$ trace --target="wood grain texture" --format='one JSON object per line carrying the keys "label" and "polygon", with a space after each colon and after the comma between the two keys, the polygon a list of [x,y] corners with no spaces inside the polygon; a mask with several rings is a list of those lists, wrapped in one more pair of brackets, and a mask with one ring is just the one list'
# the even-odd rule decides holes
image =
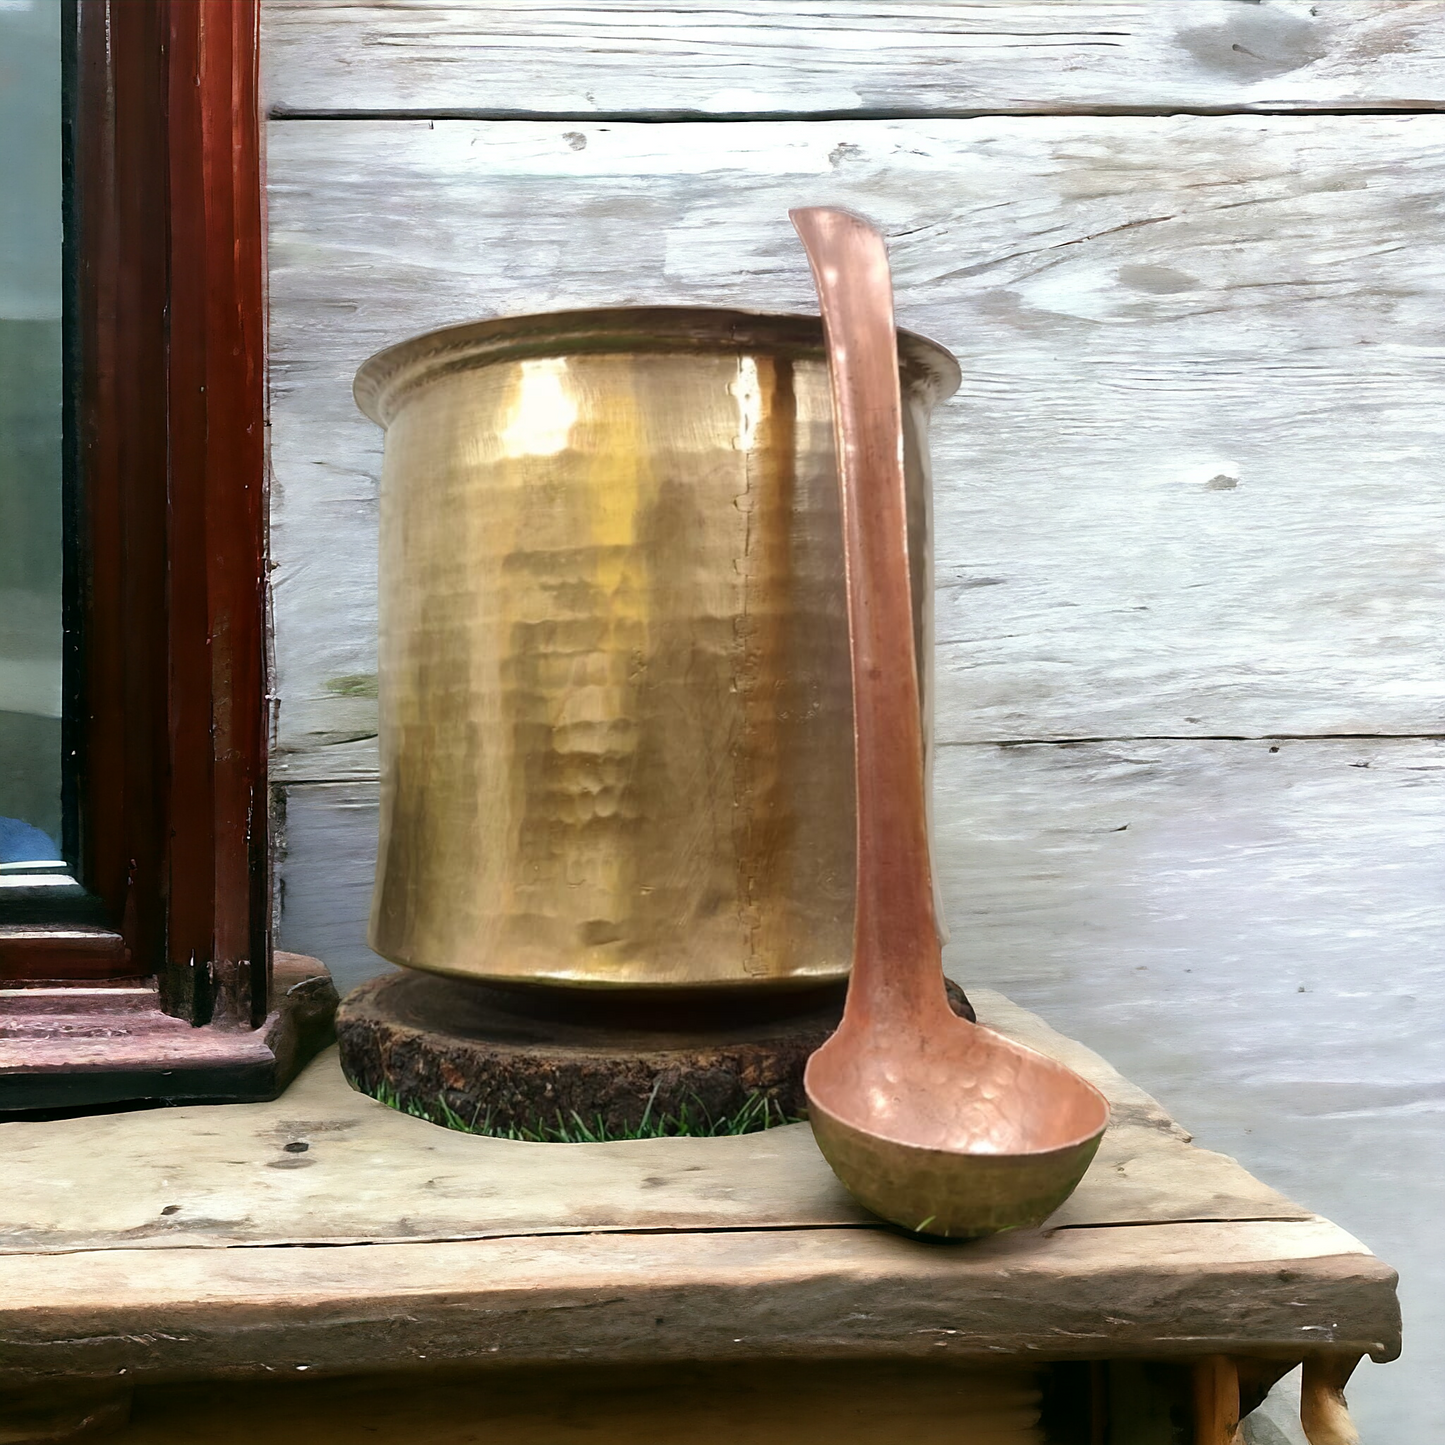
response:
{"label": "wood grain texture", "polygon": [[1225,1356],[1211,1354],[1194,1365],[1195,1445],[1239,1445],[1240,1385],[1238,1371],[1234,1362]]}
{"label": "wood grain texture", "polygon": [[[374,835],[374,507],[381,438],[351,407],[349,375],[380,344],[468,316],[652,300],[812,310],[805,265],[784,220],[788,205],[842,202],[879,218],[891,235],[901,318],[959,352],[965,389],[936,419],[941,736],[947,742],[1229,734],[1441,733],[1445,710],[1437,647],[1442,606],[1440,451],[1441,121],[1361,117],[718,124],[273,122],[270,149],[283,744],[272,765],[289,798],[286,934],[355,980],[386,967],[363,944]],[[1445,1070],[1432,1003],[1441,964],[1441,752],[1436,742],[1289,742],[945,748],[939,766],[939,852],[960,980],[1006,987],[1149,1083],[1212,1143],[1354,1230],[1401,1267],[1414,1350],[1388,1372],[1362,1369],[1350,1393],[1369,1432],[1414,1445],[1440,1434],[1438,1375],[1445,1281],[1417,1161],[1438,1156]],[[641,6],[479,7],[270,4],[264,18],[271,104],[332,112],[803,114],[807,112],[1435,106],[1440,92],[1440,6],[1413,4],[789,6],[739,4],[726,13]],[[1261,41],[1289,27],[1315,55],[1296,65]]]}
{"label": "wood grain texture", "polygon": [[1426,107],[1445,101],[1441,7],[1436,0],[1272,0],[1259,6],[1208,0],[950,0],[933,4],[910,0],[752,0],[660,6],[642,0],[571,0],[554,4],[401,0],[360,5],[349,0],[268,0],[265,17],[267,99],[275,112],[369,113],[768,114],[879,112],[935,113]]}
{"label": "wood grain texture", "polygon": [[1309,1356],[1302,1365],[1301,1422],[1311,1445],[1361,1445],[1360,1433],[1352,1420],[1345,1395],[1345,1388],[1358,1362],[1351,1354]]}
{"label": "wood grain texture", "polygon": [[[333,1051],[314,1061],[280,1100],[228,1109],[178,1108],[47,1124],[0,1124],[0,1142],[17,1180],[0,1204],[0,1255],[107,1249],[177,1249],[416,1242],[637,1230],[667,1231],[882,1226],[846,1194],[818,1151],[806,1123],[724,1138],[668,1138],[557,1146],[462,1134],[387,1107],[349,1088]],[[1044,1231],[1202,1220],[1309,1220],[1313,1214],[1247,1174],[1235,1161],[1196,1147],[1158,1104],[1093,1053],[994,992],[983,994],[981,1015],[988,1025],[1079,1070],[1109,1097],[1114,1118],[1097,1160],[1076,1191],[1046,1223]]]}
{"label": "wood grain texture", "polygon": [[[168,295],[160,317],[166,348],[166,480],[161,523],[167,543],[164,573],[156,581],[167,597],[168,708],[161,721],[167,732],[164,896],[166,905],[161,993],[166,1010],[195,1021],[257,1030],[269,1010],[270,955],[267,787],[265,251],[259,86],[259,0],[192,0],[166,8]],[[145,244],[153,245],[155,217],[147,214]]]}
{"label": "wood grain texture", "polygon": [[[75,214],[67,219],[67,268],[75,271],[77,317],[67,487],[77,555],[67,558],[67,814],[67,855],[131,955],[127,969],[158,976],[162,1007],[188,1023],[258,1028],[268,1009],[266,764],[264,330],[258,0],[98,1],[72,10],[77,82],[74,140]],[[31,977],[52,977],[38,956]]]}
{"label": "wood grain texture", "polygon": [[1363,740],[1330,742],[1170,743],[946,749],[936,789],[939,864],[951,931],[950,970],[966,987],[996,986],[1090,1045],[1155,1094],[1207,1145],[1237,1157],[1271,1183],[1358,1234],[1402,1271],[1402,1303],[1414,1349],[1388,1372],[1365,1366],[1355,1377],[1350,1399],[1366,1437],[1424,1445],[1437,1437],[1442,1401],[1435,1387],[1445,1335],[1445,1264],[1439,1247],[1438,1208],[1421,1162],[1445,1156],[1445,1049],[1439,1024],[1439,978],[1445,965],[1445,743]]}
{"label": "wood grain texture", "polygon": [[487,1373],[460,1380],[417,1374],[337,1380],[286,1379],[151,1387],[136,1394],[130,1427],[111,1437],[109,1445],[248,1445],[260,1438],[269,1445],[345,1445],[354,1440],[386,1445],[551,1445],[578,1437],[593,1445],[629,1445],[657,1441],[681,1445],[828,1445],[863,1439],[904,1439],[913,1445],[1044,1445],[1052,1435],[1039,1420],[1040,1367],[934,1366],[930,1360],[905,1363],[811,1363],[790,1360],[777,1363],[665,1364],[656,1367],[578,1366]]}
{"label": "wood grain texture", "polygon": [[[936,775],[937,864],[952,936],[947,966],[966,988],[997,987],[1088,1044],[1159,1097],[1207,1146],[1233,1155],[1293,1198],[1338,1220],[1402,1270],[1401,1294],[1415,1347],[1387,1372],[1363,1367],[1350,1390],[1357,1418],[1384,1438],[1425,1444],[1437,1418],[1438,1341],[1445,1337],[1445,1287],[1434,1198],[1420,1183],[1421,1162],[1445,1155],[1445,1052],[1435,1002],[1445,955],[1445,742],[1404,740],[1199,742],[953,747],[942,750]],[[291,851],[284,865],[287,946],[323,953],[345,986],[385,967],[364,945],[375,831],[375,783],[288,788]]]}
{"label": "wood grain texture", "polygon": [[1043,1240],[1015,1231],[960,1249],[920,1249],[915,1242],[874,1228],[535,1237],[445,1243],[346,1245],[322,1249],[110,1250],[0,1257],[0,1387],[60,1372],[81,1376],[129,1374],[132,1383],[225,1375],[257,1377],[302,1365],[318,1374],[448,1365],[516,1365],[585,1358],[595,1361],[794,1358],[1095,1358],[1113,1353],[1188,1358],[1207,1352],[1304,1354],[1321,1334],[1390,1359],[1399,1349],[1392,1272],[1336,1226],[1321,1221],[1172,1224],[1059,1231]]}
{"label": "wood grain texture", "polygon": [[836,1445],[840,1441],[893,1439],[919,1445],[1040,1445],[1057,1436],[1039,1422],[1041,1367],[960,1366],[915,1362],[789,1362],[723,1364],[665,1363],[655,1367],[570,1364],[538,1371],[488,1372],[461,1379],[419,1373],[314,1381],[302,1372],[270,1380],[149,1387],[137,1393],[129,1428],[111,1437],[107,1445],[251,1445],[347,1445],[358,1440],[409,1445],[552,1445],[578,1437],[593,1445],[629,1445],[663,1441],[673,1445]]}
{"label": "wood grain texture", "polygon": [[1435,466],[1445,428],[1435,397],[1445,377],[1441,303],[1445,285],[1445,118],[1181,118],[655,125],[447,122],[272,122],[270,145],[275,597],[283,750],[312,751],[374,732],[376,492],[381,436],[353,407],[348,384],[361,359],[405,334],[478,316],[599,304],[685,302],[812,310],[808,270],[785,217],[789,204],[838,202],[866,211],[890,232],[900,322],[934,335],[960,355],[964,387],[935,417],[939,739],[1439,732],[1445,712],[1436,641],[1445,611],[1445,500]]}

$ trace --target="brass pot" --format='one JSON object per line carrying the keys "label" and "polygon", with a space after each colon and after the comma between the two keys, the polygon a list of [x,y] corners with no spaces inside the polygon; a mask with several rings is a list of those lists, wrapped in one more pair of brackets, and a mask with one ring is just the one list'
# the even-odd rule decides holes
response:
{"label": "brass pot", "polygon": [[[361,409],[386,429],[381,505],[380,610],[381,833],[369,941],[397,964],[499,983],[664,991],[799,988],[843,979],[850,968],[855,856],[851,697],[842,547],[827,362],[818,318],[660,307],[564,313],[483,322],[433,332],[380,352],[359,370],[354,391]],[[900,331],[915,622],[921,660],[932,654],[927,416],[960,382],[955,360],[934,342]]]}

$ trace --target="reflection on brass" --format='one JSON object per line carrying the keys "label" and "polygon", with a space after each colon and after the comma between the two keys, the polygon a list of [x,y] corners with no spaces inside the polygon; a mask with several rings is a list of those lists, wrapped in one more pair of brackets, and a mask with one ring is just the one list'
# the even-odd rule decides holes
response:
{"label": "reflection on brass", "polygon": [[[819,320],[672,308],[580,312],[485,322],[429,334],[377,354],[357,375],[357,403],[386,430],[381,512],[380,661],[382,821],[370,943],[397,964],[498,981],[657,989],[809,986],[845,977],[850,966],[855,852],[851,696],[831,400]],[[934,343],[900,332],[914,620],[922,658],[931,651],[926,423],[931,406],[958,386],[957,364]]]}
{"label": "reflection on brass", "polygon": [[954,1015],[946,999],[931,880],[918,683],[912,662],[917,614],[911,593],[908,488],[899,442],[908,425],[895,355],[891,280],[883,237],[867,220],[841,209],[813,208],[791,212],[813,269],[826,328],[837,419],[855,726],[858,842],[854,957],[842,1024],[809,1061],[805,1074],[810,1119],[819,1147],[841,1180],[862,1204],[895,1223],[927,1235],[970,1236],[1043,1221],[1074,1189],[1094,1156],[1108,1118],[1108,1104],[1093,1086],[1061,1064]]}

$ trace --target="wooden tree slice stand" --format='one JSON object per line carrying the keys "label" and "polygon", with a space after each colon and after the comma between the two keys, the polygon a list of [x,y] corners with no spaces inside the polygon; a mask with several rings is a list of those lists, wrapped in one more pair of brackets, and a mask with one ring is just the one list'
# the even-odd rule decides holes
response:
{"label": "wooden tree slice stand", "polygon": [[[789,1119],[806,1115],[803,1066],[840,1022],[844,993],[842,983],[804,993],[739,997],[717,994],[682,1002],[656,994],[604,994],[542,988],[515,990],[404,969],[370,980],[346,996],[336,1020],[342,1067],[353,1088],[422,1116],[494,1133],[570,1124],[576,1119],[615,1134],[637,1127],[650,1105],[653,1118],[675,1115],[685,1108],[715,1120],[734,1114],[760,1093]],[[954,1011],[972,1020],[973,1012],[961,988],[947,984]]]}

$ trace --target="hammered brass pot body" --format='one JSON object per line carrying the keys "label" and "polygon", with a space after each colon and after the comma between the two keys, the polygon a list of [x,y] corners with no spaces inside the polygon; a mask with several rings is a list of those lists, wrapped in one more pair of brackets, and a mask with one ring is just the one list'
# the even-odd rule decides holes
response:
{"label": "hammered brass pot body", "polygon": [[[386,429],[382,490],[380,582],[381,833],[370,933],[372,948],[396,964],[501,983],[658,990],[799,988],[844,978],[850,968],[855,857],[851,694],[840,521],[827,365],[818,320],[709,310],[656,309],[557,314],[481,323],[432,333],[377,354],[357,374],[357,403]],[[920,658],[931,654],[926,424],[931,405],[958,386],[956,363],[934,344],[901,332],[914,597]]]}

